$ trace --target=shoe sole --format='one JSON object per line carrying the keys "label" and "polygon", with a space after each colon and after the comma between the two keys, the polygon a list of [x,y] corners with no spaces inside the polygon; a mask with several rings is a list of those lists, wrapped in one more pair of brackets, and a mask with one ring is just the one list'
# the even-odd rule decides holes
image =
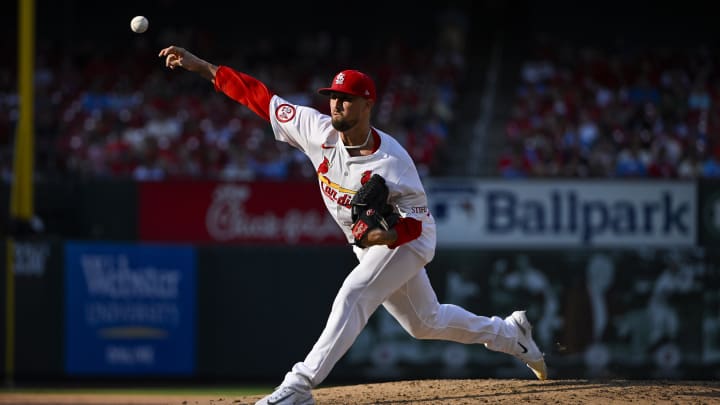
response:
{"label": "shoe sole", "polygon": [[525,363],[526,365],[535,375],[539,380],[547,380],[547,370],[545,362],[542,359],[538,361]]}

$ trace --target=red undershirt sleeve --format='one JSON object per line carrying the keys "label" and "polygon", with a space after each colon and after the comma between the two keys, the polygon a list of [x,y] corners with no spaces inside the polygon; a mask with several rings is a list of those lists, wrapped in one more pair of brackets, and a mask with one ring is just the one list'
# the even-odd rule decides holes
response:
{"label": "red undershirt sleeve", "polygon": [[269,122],[270,121],[269,112],[270,101],[274,94],[269,91],[266,85],[257,79],[244,73],[239,72],[227,66],[219,66],[216,72],[214,83],[215,90],[222,92],[232,99],[246,106],[262,118]]}
{"label": "red undershirt sleeve", "polygon": [[422,231],[422,222],[415,219],[406,217],[407,218],[400,218],[394,228],[397,234],[397,239],[395,243],[387,246],[392,249],[411,241],[419,237]]}

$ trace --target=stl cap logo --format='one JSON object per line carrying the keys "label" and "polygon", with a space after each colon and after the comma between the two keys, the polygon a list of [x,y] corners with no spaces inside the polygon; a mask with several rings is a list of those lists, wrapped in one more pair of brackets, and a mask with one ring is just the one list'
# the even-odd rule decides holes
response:
{"label": "stl cap logo", "polygon": [[371,208],[366,211],[366,216],[373,216],[375,214],[375,210]]}
{"label": "stl cap logo", "polygon": [[335,80],[335,84],[342,85],[344,82],[345,76],[342,72],[337,75]]}

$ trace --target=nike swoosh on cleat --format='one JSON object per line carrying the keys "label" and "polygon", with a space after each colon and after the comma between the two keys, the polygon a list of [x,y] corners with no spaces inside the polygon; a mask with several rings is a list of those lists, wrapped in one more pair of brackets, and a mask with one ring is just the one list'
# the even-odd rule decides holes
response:
{"label": "nike swoosh on cleat", "polygon": [[269,399],[268,400],[268,404],[271,405],[276,404],[290,397],[295,394],[292,392],[280,398],[274,399],[273,400]]}
{"label": "nike swoosh on cleat", "polygon": [[528,350],[524,345],[519,342],[516,343],[523,349],[523,354],[528,352]]}
{"label": "nike swoosh on cleat", "polygon": [[336,146],[330,146],[323,144],[321,144],[321,148],[324,149],[331,149],[335,147]]}

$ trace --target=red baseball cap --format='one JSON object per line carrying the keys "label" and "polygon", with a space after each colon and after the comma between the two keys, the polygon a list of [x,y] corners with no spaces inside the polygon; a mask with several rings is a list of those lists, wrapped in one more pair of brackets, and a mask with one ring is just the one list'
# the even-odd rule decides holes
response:
{"label": "red baseball cap", "polygon": [[323,95],[328,95],[332,92],[338,92],[366,98],[376,101],[376,91],[374,81],[367,75],[357,70],[345,70],[338,73],[334,78],[331,87],[321,88],[317,92]]}

